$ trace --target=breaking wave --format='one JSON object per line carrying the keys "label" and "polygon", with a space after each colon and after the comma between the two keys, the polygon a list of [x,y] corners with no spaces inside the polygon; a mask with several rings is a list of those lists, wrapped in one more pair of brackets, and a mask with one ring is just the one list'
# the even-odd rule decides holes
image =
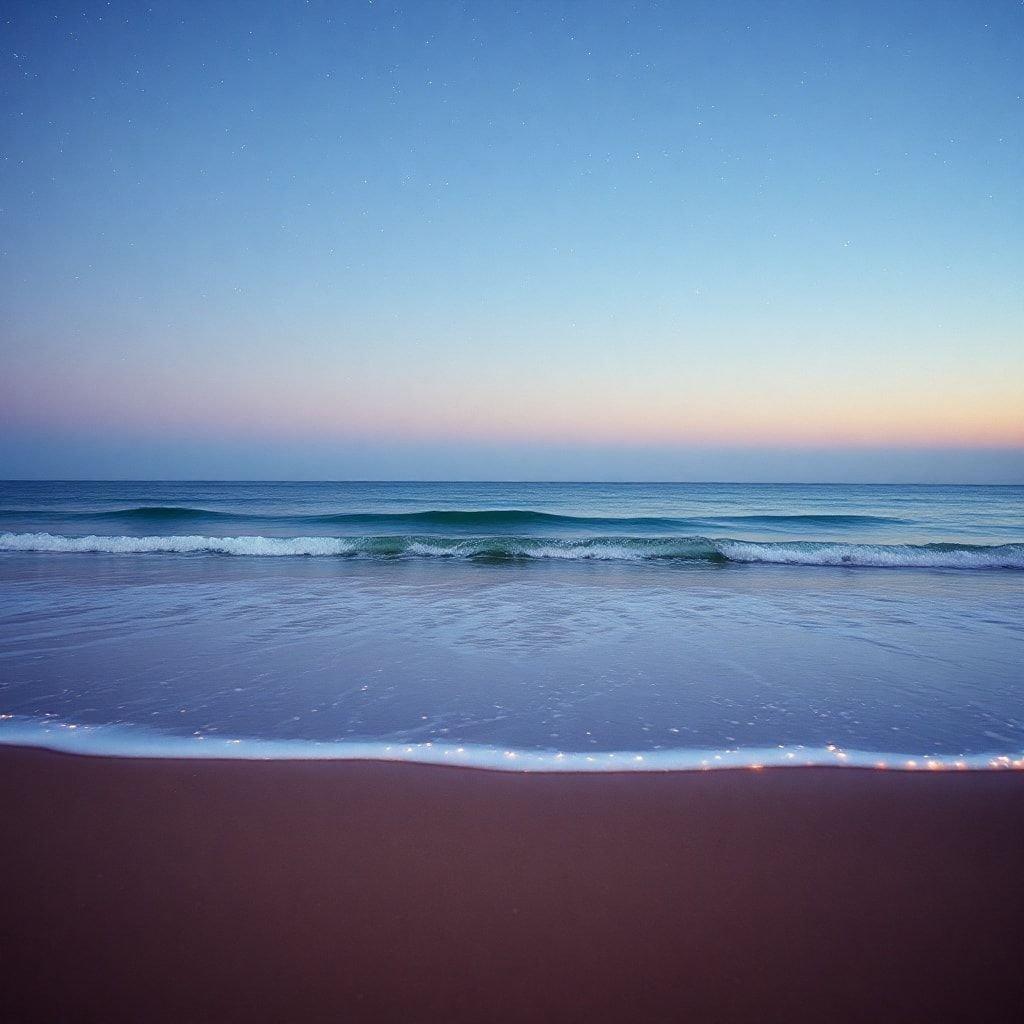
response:
{"label": "breaking wave", "polygon": [[327,537],[209,536],[65,536],[46,533],[6,533],[0,533],[0,551],[25,552],[138,554],[217,554],[239,556],[334,556],[377,558],[455,558],[500,561],[548,559],[640,562],[650,560],[855,567],[985,569],[1024,569],[1024,544],[981,545],[931,544],[856,544],[804,541],[758,542],[697,536],[656,537],[628,536],[561,538],[499,536],[482,537],[400,536]]}

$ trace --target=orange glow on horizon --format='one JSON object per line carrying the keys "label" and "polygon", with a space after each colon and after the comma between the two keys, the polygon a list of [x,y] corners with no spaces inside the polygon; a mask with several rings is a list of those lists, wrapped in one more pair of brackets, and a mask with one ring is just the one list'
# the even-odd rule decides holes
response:
{"label": "orange glow on horizon", "polygon": [[988,387],[940,385],[911,391],[858,384],[814,388],[814,381],[796,382],[784,392],[757,378],[730,387],[666,382],[619,388],[570,381],[562,385],[550,381],[451,382],[440,388],[402,379],[385,389],[324,376],[313,378],[295,376],[271,382],[243,377],[227,387],[213,379],[170,387],[159,379],[130,382],[117,377],[48,391],[61,397],[45,403],[29,389],[13,394],[7,410],[7,423],[38,429],[96,430],[140,437],[342,441],[600,446],[613,448],[691,446],[810,448],[897,447],[1024,448],[1024,388],[1013,374]]}

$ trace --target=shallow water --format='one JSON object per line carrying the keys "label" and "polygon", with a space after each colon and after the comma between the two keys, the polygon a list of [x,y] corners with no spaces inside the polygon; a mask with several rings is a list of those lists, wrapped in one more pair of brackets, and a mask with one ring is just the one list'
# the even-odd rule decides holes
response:
{"label": "shallow water", "polygon": [[[1022,574],[1012,559],[1024,537],[1021,488],[822,488],[724,485],[402,485],[2,484],[0,499],[0,739],[103,752],[246,756],[383,756],[534,768],[663,767],[752,763],[1006,764],[1024,751]],[[227,556],[210,545],[162,551],[182,537],[344,540],[409,536],[411,521],[424,548],[363,544],[356,556],[257,557],[240,546]],[[698,535],[711,549],[802,552],[803,558],[741,560],[697,554],[691,523],[730,520],[731,531]],[[678,545],[690,543],[690,555],[651,556],[650,544]],[[439,539],[469,546],[438,557]],[[64,543],[24,542],[46,533]],[[529,552],[509,553],[510,536]],[[860,558],[825,558],[838,550]]]}

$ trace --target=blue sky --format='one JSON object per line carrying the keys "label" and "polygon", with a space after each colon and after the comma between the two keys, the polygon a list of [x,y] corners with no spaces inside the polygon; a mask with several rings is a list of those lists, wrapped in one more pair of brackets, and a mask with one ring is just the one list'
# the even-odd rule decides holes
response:
{"label": "blue sky", "polygon": [[1024,480],[1024,471],[1023,7],[1017,3],[396,4],[378,3],[119,4],[7,4],[0,57],[0,476],[361,477]]}

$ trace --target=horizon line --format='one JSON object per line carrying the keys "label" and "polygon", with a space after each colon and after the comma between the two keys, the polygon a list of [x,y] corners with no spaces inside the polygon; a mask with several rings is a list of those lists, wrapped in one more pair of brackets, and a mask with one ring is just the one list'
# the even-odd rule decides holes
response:
{"label": "horizon line", "polygon": [[503,478],[499,479],[393,478],[327,478],[311,479],[289,478],[262,478],[114,477],[110,478],[88,477],[70,478],[64,477],[0,478],[0,484],[67,483],[140,483],[223,484],[484,484],[571,485],[660,486],[792,486],[837,487],[857,486],[868,487],[1024,487],[1024,482],[1010,482],[904,481],[894,482],[857,480],[835,481],[788,480],[659,480],[521,479]]}

